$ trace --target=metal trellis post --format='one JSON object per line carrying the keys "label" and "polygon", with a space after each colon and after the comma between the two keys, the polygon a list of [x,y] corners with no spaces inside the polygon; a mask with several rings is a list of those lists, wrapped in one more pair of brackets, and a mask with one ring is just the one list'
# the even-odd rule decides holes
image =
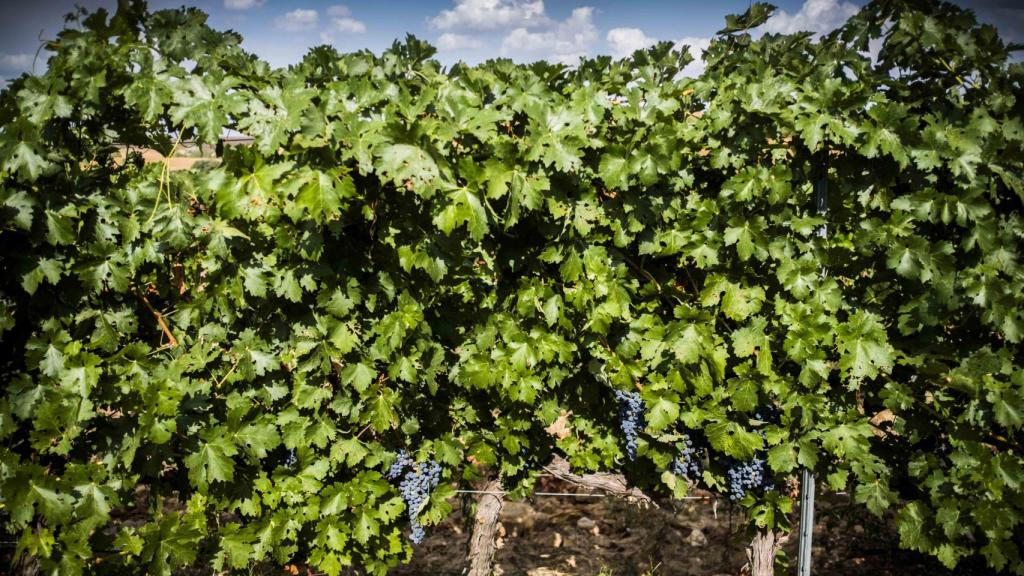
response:
{"label": "metal trellis post", "polygon": [[[802,469],[800,489],[800,517],[798,561],[798,576],[811,576],[811,555],[814,518],[815,478],[811,469]],[[822,152],[816,166],[818,173],[814,183],[816,213],[820,216],[827,219],[828,203],[828,192],[827,188],[828,180],[828,157],[827,152]],[[827,221],[817,230],[817,235],[823,238],[827,236]],[[825,275],[825,270],[822,266],[821,274]]]}
{"label": "metal trellis post", "polygon": [[815,478],[813,473],[808,469],[803,469],[801,479],[800,504],[800,520],[798,570],[799,576],[811,576],[811,558],[812,536],[814,521],[814,512]]}

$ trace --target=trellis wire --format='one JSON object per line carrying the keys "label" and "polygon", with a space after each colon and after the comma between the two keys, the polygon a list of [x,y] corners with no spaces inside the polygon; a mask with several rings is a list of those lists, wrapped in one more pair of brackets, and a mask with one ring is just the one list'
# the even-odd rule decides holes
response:
{"label": "trellis wire", "polygon": [[[595,493],[580,493],[558,492],[534,492],[531,496],[550,497],[570,497],[593,498],[602,498],[609,497],[609,494]],[[508,491],[492,491],[470,490],[456,490],[455,493],[491,495],[507,495]],[[712,496],[686,496],[681,499],[688,500],[716,500],[719,498]]]}
{"label": "trellis wire", "polygon": [[[612,494],[592,493],[545,492],[534,492],[531,496],[552,497],[590,497],[599,498],[612,497]],[[506,495],[510,492],[504,491],[491,491],[469,490],[455,490],[455,493],[476,494]],[[686,496],[681,498],[684,500],[722,500],[722,498],[715,496]],[[832,492],[833,495],[844,496],[850,494],[846,491]],[[813,473],[811,476],[813,484]]]}

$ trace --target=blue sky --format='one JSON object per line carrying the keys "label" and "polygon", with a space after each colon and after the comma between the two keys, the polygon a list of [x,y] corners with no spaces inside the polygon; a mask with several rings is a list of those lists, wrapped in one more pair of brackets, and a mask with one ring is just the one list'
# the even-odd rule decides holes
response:
{"label": "blue sky", "polygon": [[[544,59],[572,63],[582,55],[609,54],[620,57],[660,39],[686,43],[700,49],[722,24],[725,14],[743,12],[750,0],[628,0],[380,0],[372,2],[344,0],[150,0],[151,10],[192,4],[209,13],[211,26],[239,31],[245,38],[244,46],[278,67],[296,62],[312,46],[328,42],[344,52],[366,48],[379,52],[409,32],[440,47],[438,58],[447,65],[460,60],[474,63],[499,55],[523,62]],[[117,0],[0,0],[0,78],[8,78],[31,69],[40,38],[52,38],[63,25],[63,16],[77,4],[92,9],[102,6],[113,9]],[[780,10],[763,28],[777,32],[810,31],[825,32],[843,23],[865,0],[775,0]],[[1005,38],[1024,43],[1024,0],[959,0],[960,4],[975,9],[981,19],[995,24]],[[35,63],[37,72],[41,71],[45,57]],[[699,72],[700,62],[691,66],[691,72]]]}

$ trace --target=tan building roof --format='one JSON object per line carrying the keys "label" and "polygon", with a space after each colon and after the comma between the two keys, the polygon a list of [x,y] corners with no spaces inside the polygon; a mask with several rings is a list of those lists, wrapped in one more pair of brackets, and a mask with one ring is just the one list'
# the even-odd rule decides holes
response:
{"label": "tan building roof", "polygon": [[[222,159],[215,157],[176,157],[167,158],[158,151],[150,148],[131,147],[129,149],[131,153],[141,153],[143,160],[146,164],[159,163],[166,163],[171,171],[187,170],[191,169],[200,163],[208,163],[219,164]],[[126,160],[126,152],[125,148],[120,148],[113,155],[115,163],[123,164]]]}

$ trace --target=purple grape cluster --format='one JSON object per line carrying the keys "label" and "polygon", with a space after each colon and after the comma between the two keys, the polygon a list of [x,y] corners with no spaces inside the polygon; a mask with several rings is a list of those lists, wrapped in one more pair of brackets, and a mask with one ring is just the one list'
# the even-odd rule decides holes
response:
{"label": "purple grape cluster", "polygon": [[672,461],[671,472],[676,475],[687,479],[693,481],[699,478],[701,473],[701,463],[698,456],[697,451],[689,434],[683,434],[683,446],[678,457]]}
{"label": "purple grape cluster", "polygon": [[290,469],[297,462],[296,454],[294,449],[290,449],[285,461],[284,466]]}
{"label": "purple grape cluster", "polygon": [[414,467],[415,462],[405,449],[398,452],[396,460],[385,474],[385,478],[390,481],[394,481],[400,478],[406,469]]}
{"label": "purple grape cluster", "polygon": [[743,498],[749,491],[769,491],[774,489],[770,476],[766,467],[766,460],[755,455],[751,460],[745,461],[732,460],[727,469],[727,478],[729,486],[729,500],[737,501]]}
{"label": "purple grape cluster", "polygon": [[638,391],[625,392],[616,390],[615,394],[619,407],[620,426],[626,437],[627,445],[627,454],[630,461],[636,460],[637,442],[640,432],[645,426],[644,418],[645,406]]}
{"label": "purple grape cluster", "polygon": [[393,482],[397,480],[399,491],[406,505],[410,520],[411,532],[410,538],[413,543],[420,543],[425,536],[425,530],[418,520],[419,513],[426,503],[430,493],[440,482],[441,466],[436,462],[416,463],[406,451],[402,450],[398,454],[396,460],[385,474],[386,479]]}
{"label": "purple grape cluster", "polygon": [[[754,491],[765,492],[773,490],[774,486],[765,456],[765,448],[767,444],[766,434],[761,430],[759,433],[762,438],[762,449],[751,459],[747,461],[730,460],[727,469],[727,479],[729,486],[729,499],[735,501],[740,500],[749,492]],[[754,420],[778,425],[782,414],[776,406],[770,404],[761,407],[754,415]]]}

